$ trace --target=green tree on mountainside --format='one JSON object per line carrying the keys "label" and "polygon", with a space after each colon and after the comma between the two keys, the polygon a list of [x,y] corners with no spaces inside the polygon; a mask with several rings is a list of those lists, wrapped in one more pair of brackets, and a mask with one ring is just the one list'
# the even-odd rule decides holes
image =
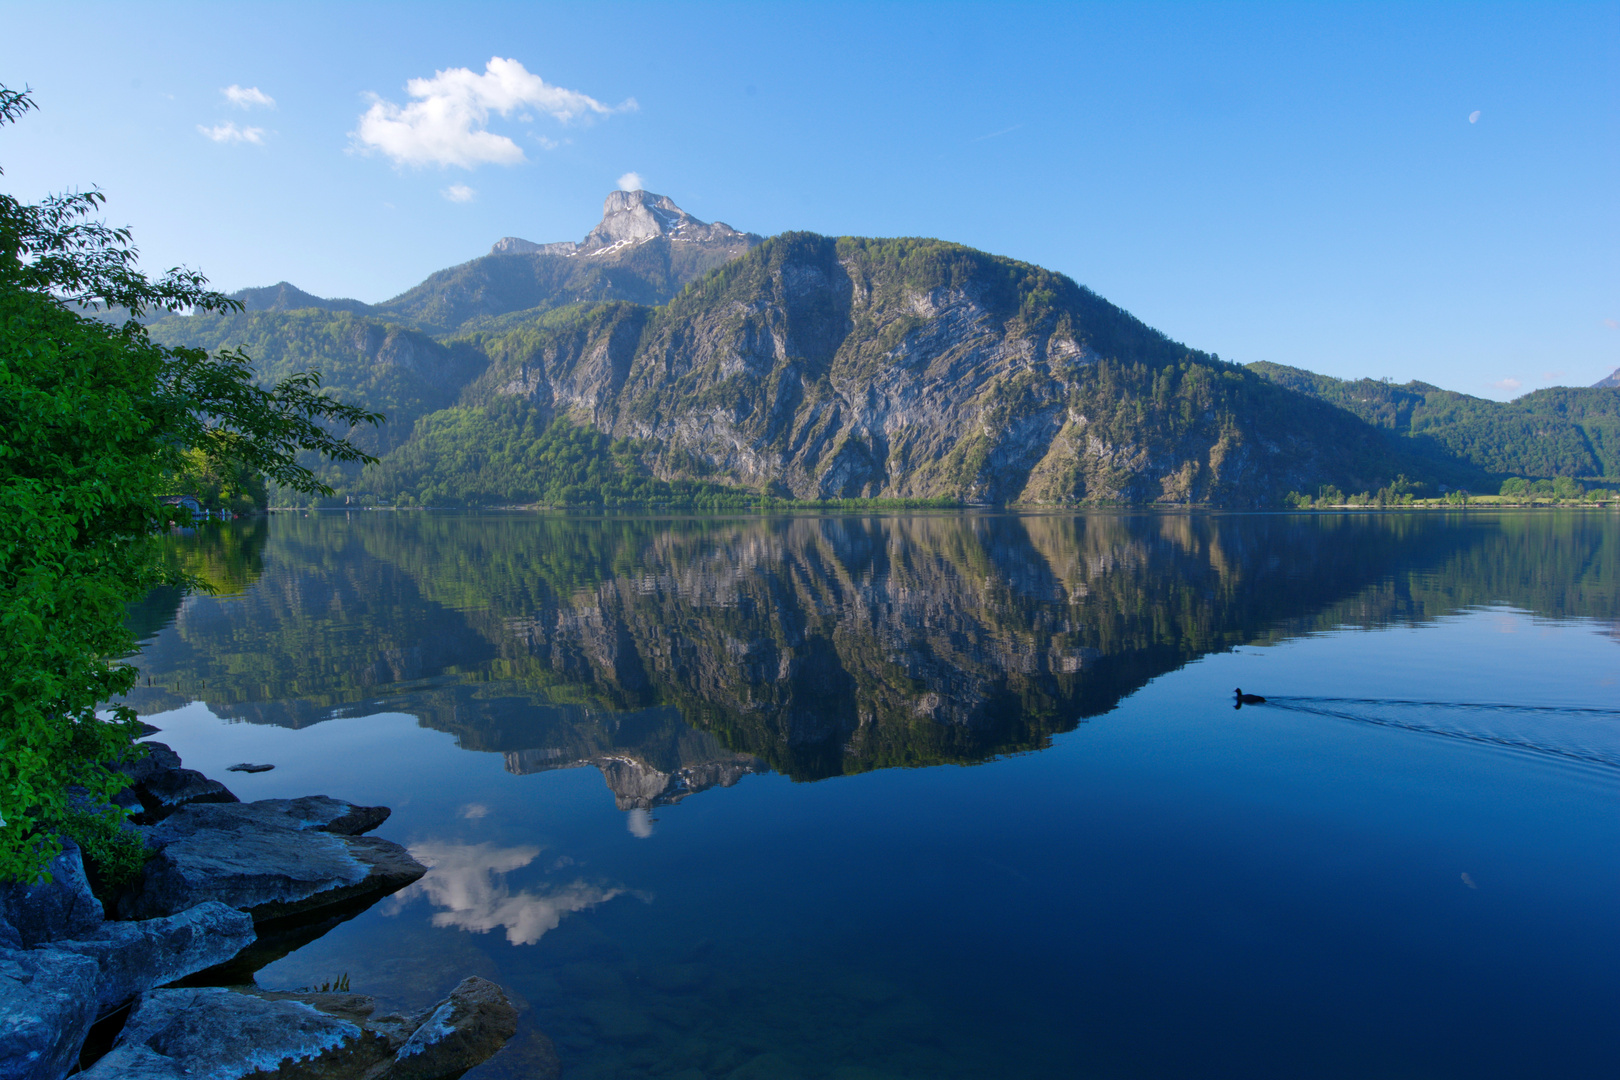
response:
{"label": "green tree on mountainside", "polygon": [[[243,352],[164,347],[151,341],[138,319],[152,311],[230,311],[235,302],[207,288],[202,275],[180,267],[153,281],[135,269],[137,254],[128,232],[91,219],[105,197],[93,190],[48,198],[34,206],[0,193],[0,391],[6,422],[0,429],[0,755],[0,878],[35,878],[60,849],[60,834],[72,830],[91,846],[113,844],[119,835],[116,811],[97,808],[122,782],[106,765],[133,752],[134,714],[120,707],[98,716],[97,706],[132,686],[136,669],[118,661],[134,644],[124,624],[125,605],[158,583],[183,577],[158,559],[150,536],[184,514],[159,504],[158,496],[189,470],[241,487],[244,477],[266,477],[287,487],[318,490],[322,485],[294,454],[307,449],[338,460],[365,460],[364,452],[329,433],[328,425],[376,424],[382,417],[321,394],[318,373],[297,373],[269,387],[256,386],[251,361]],[[0,124],[10,124],[35,106],[27,93],[0,88]],[[117,309],[130,316],[122,325],[83,314]]]}

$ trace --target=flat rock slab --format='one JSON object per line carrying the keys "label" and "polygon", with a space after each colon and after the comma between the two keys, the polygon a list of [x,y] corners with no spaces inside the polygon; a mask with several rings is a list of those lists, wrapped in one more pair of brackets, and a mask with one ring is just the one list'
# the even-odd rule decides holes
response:
{"label": "flat rock slab", "polygon": [[52,942],[51,950],[90,958],[97,963],[96,1014],[102,1017],[148,990],[229,961],[256,939],[252,916],[220,902],[206,902],[171,916],[139,921],[113,921],[104,923],[93,936],[81,939]]}
{"label": "flat rock slab", "polygon": [[[310,1076],[358,1076],[381,1054],[366,1054],[368,1039],[358,1023],[328,1014],[298,1000],[271,1001],[221,988],[153,990],[142,997],[110,1052],[81,1074],[84,1080],[175,1080],[204,1077],[214,1080],[235,1080],[255,1073]],[[352,1065],[352,1071],[315,1070],[310,1067],[323,1060],[328,1067]],[[309,1070],[292,1072],[300,1063]]]}
{"label": "flat rock slab", "polygon": [[58,1080],[73,1066],[95,1016],[98,964],[91,958],[50,950],[0,950],[0,1080]]}
{"label": "flat rock slab", "polygon": [[206,901],[217,901],[250,913],[256,922],[302,914],[334,903],[386,895],[420,878],[427,870],[396,843],[355,834],[375,826],[388,815],[384,808],[366,808],[322,796],[293,800],[267,800],[244,804],[189,804],[145,832],[148,845],[158,850],[134,886],[119,899],[117,910],[123,919],[147,919],[171,915]]}
{"label": "flat rock slab", "polygon": [[410,1019],[394,1016],[374,1017],[371,998],[350,994],[294,994],[212,988],[152,991],[142,997],[111,1051],[82,1074],[83,1080],[196,1080],[236,1080],[256,1074],[272,1074],[285,1080],[450,1080],[493,1055],[515,1031],[516,1012],[497,985],[475,977],[463,981],[450,996],[427,1014]]}

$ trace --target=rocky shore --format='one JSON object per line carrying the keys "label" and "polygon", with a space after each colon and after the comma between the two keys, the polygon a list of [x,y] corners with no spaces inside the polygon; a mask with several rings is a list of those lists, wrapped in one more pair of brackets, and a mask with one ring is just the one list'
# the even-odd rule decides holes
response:
{"label": "rocky shore", "polygon": [[135,880],[114,891],[93,892],[81,853],[70,841],[51,865],[49,883],[0,885],[0,1080],[57,1080],[75,1072],[87,1080],[270,1077],[316,1080],[450,1080],[491,1057],[516,1031],[517,1011],[498,985],[476,977],[465,979],[445,1000],[415,1016],[377,1015],[372,998],[344,992],[270,992],[252,985],[252,973],[427,872],[401,845],[366,834],[384,822],[391,811],[322,796],[243,803],[223,785],[183,766],[178,755],[162,743],[147,743],[148,754],[122,768],[131,783],[116,799],[153,854]]}

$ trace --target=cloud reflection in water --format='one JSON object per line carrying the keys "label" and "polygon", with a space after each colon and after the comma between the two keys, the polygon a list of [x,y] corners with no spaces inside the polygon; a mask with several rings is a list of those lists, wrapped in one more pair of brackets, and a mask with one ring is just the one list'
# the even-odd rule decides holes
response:
{"label": "cloud reflection in water", "polygon": [[540,894],[526,889],[513,893],[503,875],[532,863],[542,849],[536,846],[498,847],[489,843],[471,844],[431,841],[410,846],[410,854],[430,869],[424,877],[395,896],[388,912],[393,915],[420,896],[441,909],[432,916],[432,924],[437,927],[456,927],[480,933],[504,927],[508,942],[517,945],[533,944],[559,924],[564,915],[592,908],[629,891],[623,888],[592,885],[580,880]]}

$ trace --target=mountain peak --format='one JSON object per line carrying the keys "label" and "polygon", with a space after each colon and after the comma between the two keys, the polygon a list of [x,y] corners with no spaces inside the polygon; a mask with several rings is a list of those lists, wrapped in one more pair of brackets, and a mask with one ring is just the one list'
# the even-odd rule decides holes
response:
{"label": "mountain peak", "polygon": [[1620,368],[1617,368],[1613,373],[1593,384],[1593,388],[1613,388],[1620,389]]}
{"label": "mountain peak", "polygon": [[503,238],[493,246],[491,254],[539,254],[573,256],[603,255],[661,237],[677,242],[733,244],[758,240],[721,222],[706,223],[690,215],[668,197],[643,190],[614,190],[604,199],[602,220],[580,243],[567,242],[540,244],[514,237]]}

